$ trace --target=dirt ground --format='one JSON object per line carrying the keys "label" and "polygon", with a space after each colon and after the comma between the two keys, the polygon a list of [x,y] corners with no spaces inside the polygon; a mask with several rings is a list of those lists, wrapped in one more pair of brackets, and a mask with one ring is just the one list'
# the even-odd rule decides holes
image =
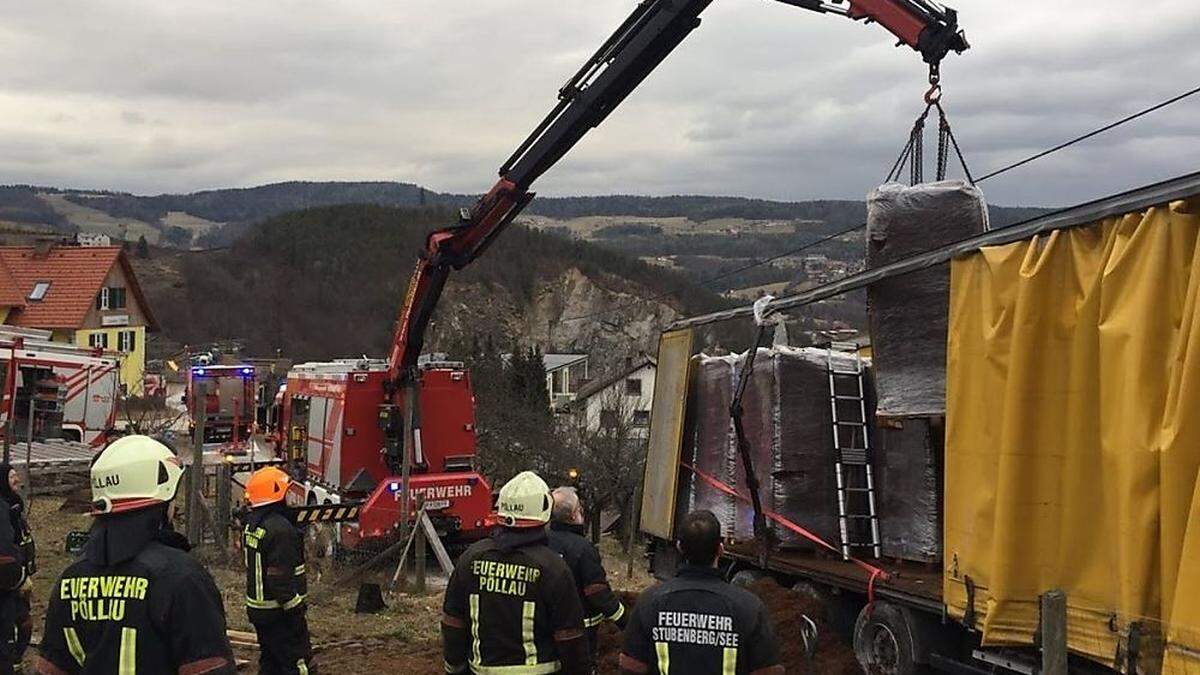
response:
{"label": "dirt ground", "polygon": [[[334,568],[328,560],[310,559],[310,603],[308,618],[319,665],[326,674],[399,672],[413,675],[442,672],[439,625],[441,594],[437,580],[431,580],[431,592],[425,595],[385,594],[386,609],[377,614],[364,615],[354,613],[358,582],[335,586],[333,582],[345,576],[345,568]],[[826,673],[835,675],[861,672],[848,646],[826,627],[820,606],[799,594],[768,581],[758,583],[752,590],[762,597],[771,613],[788,673]],[[64,549],[68,532],[88,529],[91,519],[76,508],[64,508],[62,498],[36,497],[31,506],[31,523],[38,546],[39,573],[34,577],[33,609],[36,638],[41,633],[49,590],[61,572],[73,559]],[[239,555],[231,555],[223,562],[210,549],[202,554],[223,594],[230,630],[252,631],[242,608],[244,576]],[[628,607],[633,607],[638,593],[654,581],[646,574],[644,561],[635,558],[632,576],[626,574],[627,560],[614,540],[606,538],[601,545],[612,585],[620,591]],[[601,636],[600,673],[616,673],[621,636],[614,626],[605,623]],[[821,632],[817,656],[812,663],[805,662],[798,637],[802,613],[811,616]],[[254,649],[235,644],[235,653],[244,664],[240,672],[256,673]],[[381,570],[361,579],[381,583],[386,590],[391,570]]]}

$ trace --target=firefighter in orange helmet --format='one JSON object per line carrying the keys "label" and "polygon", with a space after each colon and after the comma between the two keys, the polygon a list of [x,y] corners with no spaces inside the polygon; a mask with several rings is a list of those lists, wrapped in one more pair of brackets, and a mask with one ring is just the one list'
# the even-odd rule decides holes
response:
{"label": "firefighter in orange helmet", "polygon": [[247,517],[243,536],[246,570],[246,603],[248,617],[256,631],[260,648],[260,672],[264,675],[287,674],[307,675],[317,673],[312,660],[312,649],[305,615],[307,590],[304,553],[304,538],[284,500],[291,480],[285,472],[272,466],[255,471],[246,483],[245,494],[251,510]]}

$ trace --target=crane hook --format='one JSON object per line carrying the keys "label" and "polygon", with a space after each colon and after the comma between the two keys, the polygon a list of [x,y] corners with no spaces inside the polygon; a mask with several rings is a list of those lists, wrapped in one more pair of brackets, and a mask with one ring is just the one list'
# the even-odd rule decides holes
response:
{"label": "crane hook", "polygon": [[929,66],[929,82],[931,86],[924,96],[925,103],[930,106],[937,104],[942,96],[942,90],[940,84],[940,65],[932,62]]}

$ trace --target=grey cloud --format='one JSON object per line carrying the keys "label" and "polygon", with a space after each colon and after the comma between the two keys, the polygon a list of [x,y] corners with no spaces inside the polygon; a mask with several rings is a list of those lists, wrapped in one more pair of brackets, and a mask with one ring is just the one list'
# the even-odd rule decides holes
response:
{"label": "grey cloud", "polygon": [[[634,0],[362,0],[352,2],[139,0],[44,1],[7,6],[0,35],[0,145],[0,182],[33,182],[149,192],[190,190],[289,179],[389,179],[421,182],[441,191],[485,190],[502,161],[552,104],[559,86],[635,5]],[[919,56],[893,46],[884,31],[761,1],[716,0],[698,31],[609,119],[536,186],[541,194],[626,193],[718,193],[791,199],[860,197],[886,172],[905,138],[926,85]],[[1183,90],[1200,67],[1200,12],[1192,0],[1144,0],[1132,11],[1125,0],[1010,2],[1006,0],[954,0],[975,49],[945,63],[947,106],[974,171],[983,172]],[[1195,169],[1198,99],[990,184],[986,192],[997,203],[1064,204]]]}

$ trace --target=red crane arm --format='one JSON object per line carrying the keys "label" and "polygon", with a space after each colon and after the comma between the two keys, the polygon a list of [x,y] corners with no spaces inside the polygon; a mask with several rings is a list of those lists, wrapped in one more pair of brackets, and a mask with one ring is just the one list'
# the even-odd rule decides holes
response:
{"label": "red crane arm", "polygon": [[[700,23],[699,15],[713,0],[644,0],[571,80],[560,89],[557,104],[501,168],[499,182],[470,209],[462,212],[459,224],[430,233],[412,277],[396,327],[389,362],[389,377],[396,387],[413,372],[424,344],[425,333],[450,271],[464,267],[481,254],[534,197],[529,190],[533,182],[565,155],[590,129],[600,124]],[[854,19],[878,22],[935,67],[949,51],[963,52],[969,46],[957,25],[957,13],[930,0],[851,0],[844,7],[841,0],[777,0],[782,3],[822,13],[834,13]]]}

